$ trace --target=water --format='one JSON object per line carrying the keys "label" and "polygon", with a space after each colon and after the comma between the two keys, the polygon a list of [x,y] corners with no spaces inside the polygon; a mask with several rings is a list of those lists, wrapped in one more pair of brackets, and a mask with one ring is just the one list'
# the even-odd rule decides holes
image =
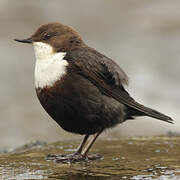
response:
{"label": "water", "polygon": [[[66,154],[72,153],[66,150],[68,149],[77,147],[78,141],[60,142],[49,144],[37,143],[33,145],[27,145],[15,150],[9,154],[0,154],[0,177],[10,180],[37,179],[51,179],[55,180],[62,179],[71,179],[75,180],[82,179],[95,179],[99,180],[104,179],[109,179],[113,180],[117,179],[134,180],[150,180],[154,179],[159,180],[177,180],[180,176],[180,161],[179,156],[180,138],[178,137],[169,138],[165,137],[154,137],[150,138],[142,138],[124,139],[118,140],[112,139],[108,141],[98,141],[93,148],[92,152],[100,154],[104,157],[99,160],[74,163],[56,163],[52,161],[46,161],[45,158],[47,154]],[[162,153],[157,153],[155,149],[160,149]]]}

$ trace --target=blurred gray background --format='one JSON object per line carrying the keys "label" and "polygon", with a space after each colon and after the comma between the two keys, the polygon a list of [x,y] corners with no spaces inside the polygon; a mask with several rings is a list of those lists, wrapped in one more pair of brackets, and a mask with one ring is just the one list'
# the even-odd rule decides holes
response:
{"label": "blurred gray background", "polygon": [[127,122],[111,130],[106,131],[100,138],[117,138],[123,136],[143,136],[167,134],[169,132],[180,133],[180,123],[179,119],[180,115],[180,91],[180,4],[179,0],[114,0],[109,1],[103,0],[93,0],[89,1],[79,0],[37,0],[26,1],[22,0],[0,0],[0,72],[1,81],[0,94],[0,148],[9,147],[13,148],[30,141],[37,139],[47,141],[58,141],[82,137],[77,135],[71,135],[63,130],[47,115],[38,102],[34,89],[34,79],[33,79],[35,59],[33,49],[30,45],[20,44],[13,41],[13,38],[24,38],[28,37],[42,24],[57,21],[73,27],[77,31],[81,34],[86,43],[114,60],[123,68],[130,78],[130,85],[127,89],[136,100],[144,104],[154,108],[169,115],[175,119],[175,125],[168,124],[151,118],[142,117],[134,121]]}

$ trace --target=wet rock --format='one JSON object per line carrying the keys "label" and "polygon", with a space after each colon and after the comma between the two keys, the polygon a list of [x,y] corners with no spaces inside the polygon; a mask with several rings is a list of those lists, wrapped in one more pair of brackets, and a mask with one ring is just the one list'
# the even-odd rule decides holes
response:
{"label": "wet rock", "polygon": [[[135,180],[168,179],[175,180],[180,179],[180,137],[155,137],[147,138],[144,137],[140,138],[134,138],[105,141],[99,140],[95,145],[92,150],[93,153],[97,153],[103,155],[103,158],[96,160],[83,161],[76,163],[56,163],[53,161],[48,161],[45,159],[48,154],[68,154],[73,152],[78,144],[78,142],[60,142],[49,144],[42,142],[34,142],[21,147],[9,153],[0,154],[0,179],[16,180],[23,179],[51,179],[55,180],[62,179],[99,179],[97,180],[106,179],[130,179]],[[160,152],[156,153],[157,148]],[[171,146],[173,143],[173,149]],[[69,151],[70,147],[72,151]]]}

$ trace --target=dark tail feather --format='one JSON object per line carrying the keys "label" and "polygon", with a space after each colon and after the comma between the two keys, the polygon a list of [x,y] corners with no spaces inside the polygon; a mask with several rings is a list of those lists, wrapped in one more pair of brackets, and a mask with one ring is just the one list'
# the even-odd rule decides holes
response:
{"label": "dark tail feather", "polygon": [[173,123],[173,119],[172,118],[157,111],[146,107],[146,113],[144,113],[148,116],[161,120],[166,122],[174,124]]}
{"label": "dark tail feather", "polygon": [[173,124],[173,120],[172,118],[161,113],[155,110],[144,106],[138,103],[137,104],[138,108],[135,108],[135,109],[131,107],[128,107],[128,114],[130,111],[130,116],[147,116],[161,120],[166,122],[171,123]]}

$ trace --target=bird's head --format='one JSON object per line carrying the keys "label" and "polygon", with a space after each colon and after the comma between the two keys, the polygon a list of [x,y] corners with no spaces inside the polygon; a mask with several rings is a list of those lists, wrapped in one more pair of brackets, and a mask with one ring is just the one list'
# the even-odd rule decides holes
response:
{"label": "bird's head", "polygon": [[50,56],[55,53],[60,52],[67,52],[77,47],[80,47],[85,45],[79,34],[71,28],[60,23],[49,23],[39,27],[35,33],[29,38],[25,39],[13,39],[16,41],[23,43],[28,43],[33,45],[34,47],[36,56],[43,58],[47,57],[45,56]]}

